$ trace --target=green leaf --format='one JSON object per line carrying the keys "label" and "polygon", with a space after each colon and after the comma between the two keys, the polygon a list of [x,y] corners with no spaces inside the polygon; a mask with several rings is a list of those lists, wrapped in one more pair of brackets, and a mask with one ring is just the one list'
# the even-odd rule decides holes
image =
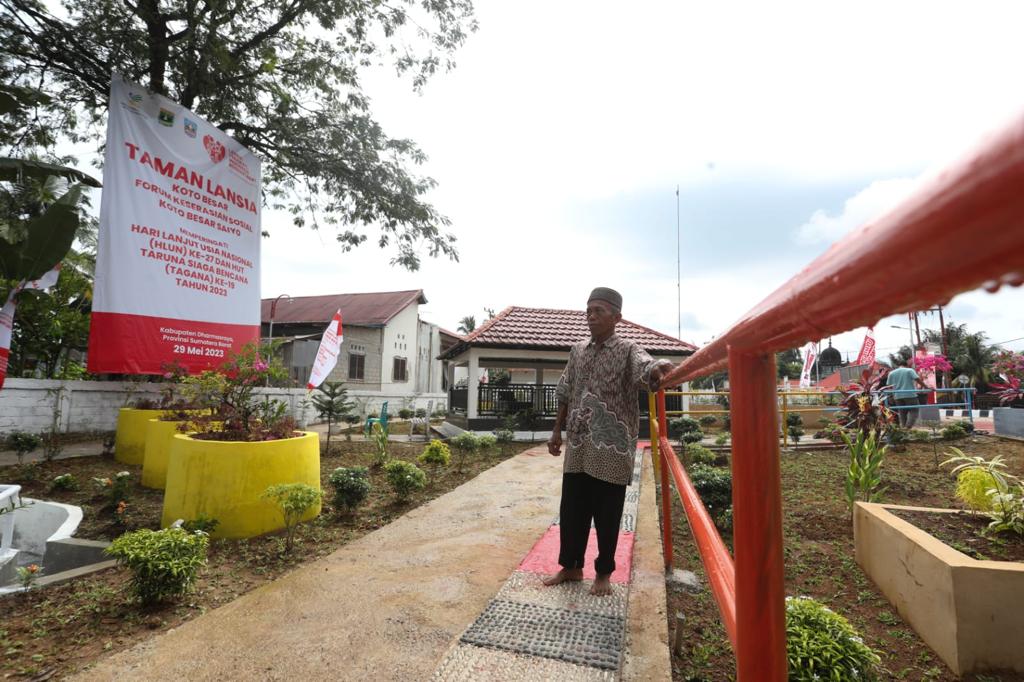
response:
{"label": "green leaf", "polygon": [[53,176],[57,176],[95,188],[102,187],[102,183],[86,173],[70,167],[35,160],[0,157],[0,181],[17,182],[25,178],[30,178],[40,180]]}

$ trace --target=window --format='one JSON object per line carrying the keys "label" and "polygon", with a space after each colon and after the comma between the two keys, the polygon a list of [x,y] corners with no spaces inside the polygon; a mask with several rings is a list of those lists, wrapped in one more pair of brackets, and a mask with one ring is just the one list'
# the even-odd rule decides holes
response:
{"label": "window", "polygon": [[397,382],[404,382],[408,380],[407,371],[407,362],[406,358],[395,357],[393,363],[392,381]]}
{"label": "window", "polygon": [[349,358],[349,369],[348,378],[351,380],[364,380],[365,376],[365,356],[360,354],[354,354],[350,353]]}

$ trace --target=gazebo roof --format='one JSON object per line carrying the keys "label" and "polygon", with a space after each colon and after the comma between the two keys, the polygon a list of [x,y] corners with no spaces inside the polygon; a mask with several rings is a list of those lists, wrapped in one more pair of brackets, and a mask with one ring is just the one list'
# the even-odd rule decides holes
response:
{"label": "gazebo roof", "polygon": [[[586,323],[585,311],[511,306],[489,320],[441,355],[442,360],[459,356],[469,348],[476,347],[538,350],[569,350],[572,345],[589,337],[590,333]],[[616,332],[620,337],[634,341],[650,353],[662,355],[686,355],[696,350],[696,346],[627,320],[623,320],[616,326]]]}

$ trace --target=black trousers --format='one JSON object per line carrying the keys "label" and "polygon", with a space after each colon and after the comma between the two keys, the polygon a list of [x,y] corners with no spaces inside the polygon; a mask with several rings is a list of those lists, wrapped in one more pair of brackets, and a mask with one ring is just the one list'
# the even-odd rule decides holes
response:
{"label": "black trousers", "polygon": [[595,561],[596,574],[609,575],[615,570],[615,554],[627,486],[609,483],[582,473],[564,473],[560,509],[560,543],[559,564],[566,569],[583,568],[585,555],[592,521],[596,531],[598,546],[598,555]]}

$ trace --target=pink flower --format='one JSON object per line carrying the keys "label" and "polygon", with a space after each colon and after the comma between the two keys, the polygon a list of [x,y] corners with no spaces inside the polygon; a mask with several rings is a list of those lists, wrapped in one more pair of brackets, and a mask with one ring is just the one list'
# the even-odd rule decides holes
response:
{"label": "pink flower", "polygon": [[264,362],[257,356],[254,361],[253,366],[254,371],[264,371],[268,369],[268,364]]}

